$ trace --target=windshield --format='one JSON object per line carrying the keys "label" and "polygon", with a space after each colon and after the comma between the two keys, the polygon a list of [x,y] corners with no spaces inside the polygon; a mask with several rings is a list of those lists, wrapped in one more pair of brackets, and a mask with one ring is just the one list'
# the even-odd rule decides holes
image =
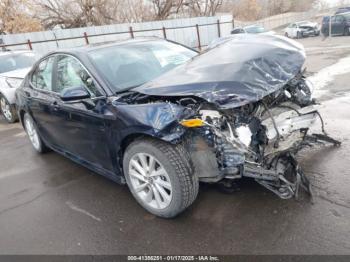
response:
{"label": "windshield", "polygon": [[197,55],[197,52],[177,44],[166,41],[152,41],[148,42],[143,42],[120,45],[116,45],[90,51],[89,55],[99,72],[100,72],[113,88],[115,92],[119,92],[125,90],[141,85],[182,64],[189,60],[193,57]]}
{"label": "windshield", "polygon": [[3,73],[16,70],[21,69],[28,67],[30,67],[35,63],[36,59],[36,57],[34,53],[23,53],[19,54],[15,54],[1,55],[0,58],[0,73]]}
{"label": "windshield", "polygon": [[261,33],[265,32],[265,31],[264,27],[260,26],[255,26],[253,27],[246,27],[245,30],[247,33],[258,34],[256,33]]}

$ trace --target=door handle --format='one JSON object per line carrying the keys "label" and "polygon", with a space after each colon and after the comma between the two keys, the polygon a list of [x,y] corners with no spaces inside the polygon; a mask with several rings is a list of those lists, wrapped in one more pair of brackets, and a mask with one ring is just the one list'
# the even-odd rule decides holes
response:
{"label": "door handle", "polygon": [[51,103],[51,105],[56,112],[60,107],[57,101],[55,101]]}

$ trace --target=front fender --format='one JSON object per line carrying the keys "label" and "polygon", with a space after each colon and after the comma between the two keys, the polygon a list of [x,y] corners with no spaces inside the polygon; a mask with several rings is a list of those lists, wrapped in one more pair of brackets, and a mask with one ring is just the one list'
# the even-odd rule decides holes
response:
{"label": "front fender", "polygon": [[16,104],[16,100],[15,96],[16,88],[3,87],[1,84],[0,89],[0,94],[2,94],[7,100],[10,104]]}
{"label": "front fender", "polygon": [[168,142],[173,142],[185,133],[185,129],[178,122],[191,114],[185,107],[169,102],[156,102],[158,103],[134,104],[123,104],[115,105],[118,113],[118,117],[125,127],[121,133],[121,137],[126,137],[133,134],[141,133],[164,140]]}

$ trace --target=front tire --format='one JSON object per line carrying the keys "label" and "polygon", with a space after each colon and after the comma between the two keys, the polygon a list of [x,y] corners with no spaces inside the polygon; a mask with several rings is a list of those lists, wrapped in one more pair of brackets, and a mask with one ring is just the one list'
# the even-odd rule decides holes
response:
{"label": "front tire", "polygon": [[123,164],[124,173],[129,189],[139,204],[149,212],[159,217],[170,218],[174,217],[183,211],[193,203],[198,194],[199,182],[191,164],[189,155],[181,145],[175,146],[159,140],[151,139],[140,139],[130,144],[124,153]]}
{"label": "front tire", "polygon": [[297,32],[297,39],[298,39],[302,38],[302,34],[299,32]]}
{"label": "front tire", "polygon": [[41,139],[36,126],[31,116],[27,113],[26,112],[23,118],[24,127],[30,140],[32,145],[37,152],[43,154],[41,153],[45,153],[49,151],[49,149]]}
{"label": "front tire", "polygon": [[5,119],[8,123],[14,123],[18,121],[18,119],[15,106],[10,104],[8,100],[2,95],[0,95],[0,110],[3,115]]}

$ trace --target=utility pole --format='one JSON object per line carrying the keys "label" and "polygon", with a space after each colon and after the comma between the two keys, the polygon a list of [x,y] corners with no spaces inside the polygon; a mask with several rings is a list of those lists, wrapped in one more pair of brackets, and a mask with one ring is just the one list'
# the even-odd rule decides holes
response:
{"label": "utility pole", "polygon": [[330,14],[329,21],[329,36],[331,40],[332,34],[332,26],[331,28],[332,22],[332,17]]}

